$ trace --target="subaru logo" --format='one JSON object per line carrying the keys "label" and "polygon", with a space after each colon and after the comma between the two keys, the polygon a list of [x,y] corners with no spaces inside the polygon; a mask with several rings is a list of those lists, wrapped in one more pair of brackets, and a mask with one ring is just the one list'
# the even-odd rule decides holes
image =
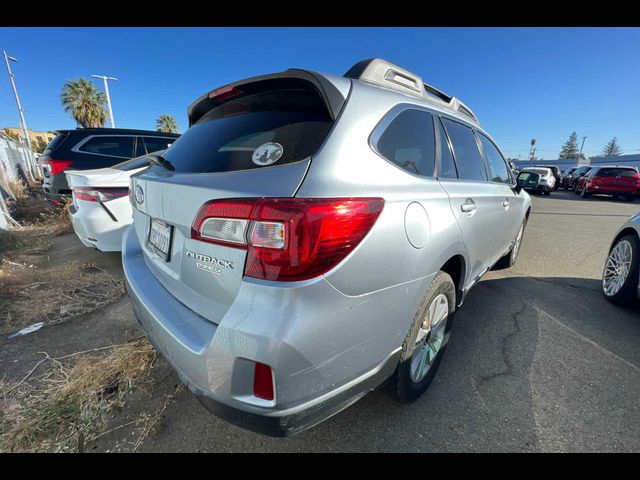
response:
{"label": "subaru logo", "polygon": [[144,201],[144,193],[142,188],[139,185],[135,187],[135,199],[138,204],[142,204]]}

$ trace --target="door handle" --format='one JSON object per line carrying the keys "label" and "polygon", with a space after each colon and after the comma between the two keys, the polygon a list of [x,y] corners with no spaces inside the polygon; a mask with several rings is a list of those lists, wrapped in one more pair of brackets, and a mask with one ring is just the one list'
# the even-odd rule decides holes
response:
{"label": "door handle", "polygon": [[465,213],[468,213],[473,211],[477,209],[477,207],[475,203],[472,199],[468,198],[467,198],[463,204],[461,206],[461,211]]}
{"label": "door handle", "polygon": [[506,199],[502,202],[502,206],[505,208],[508,208],[510,205],[510,201],[507,199]]}

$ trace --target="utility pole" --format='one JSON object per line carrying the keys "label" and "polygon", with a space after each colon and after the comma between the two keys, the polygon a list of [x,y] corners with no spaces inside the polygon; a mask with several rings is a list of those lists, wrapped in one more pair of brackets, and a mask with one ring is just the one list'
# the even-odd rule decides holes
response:
{"label": "utility pole", "polygon": [[536,141],[535,139],[531,139],[530,145],[529,158],[529,162],[533,162],[536,158],[535,157],[536,149],[535,144],[536,146]]}
{"label": "utility pole", "polygon": [[103,75],[90,75],[95,78],[99,78],[103,79],[105,91],[108,107],[110,118],[111,128],[115,128],[115,123],[111,104],[109,91],[108,84],[108,80],[112,80],[117,81],[118,79],[114,77],[111,77]]}
{"label": "utility pole", "polygon": [[582,154],[583,147],[586,139],[587,137],[588,136],[583,136],[583,140],[581,145],[580,152],[578,153]]}
{"label": "utility pole", "polygon": [[28,152],[27,154],[30,174],[32,178],[40,178],[39,173],[35,167],[35,162],[32,147],[24,114],[19,98],[12,71],[10,65],[10,61],[18,61],[16,58],[9,55],[3,50],[4,57],[10,81],[13,91],[19,113],[21,126],[26,144],[28,148]]}

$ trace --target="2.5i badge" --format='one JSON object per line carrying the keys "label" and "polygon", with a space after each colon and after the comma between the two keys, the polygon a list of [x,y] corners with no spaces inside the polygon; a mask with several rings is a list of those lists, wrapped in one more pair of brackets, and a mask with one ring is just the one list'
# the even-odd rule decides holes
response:
{"label": "2.5i badge", "polygon": [[265,166],[270,165],[278,161],[282,156],[283,152],[283,148],[281,144],[274,142],[269,142],[261,145],[253,152],[252,156],[252,160],[254,164],[261,166]]}

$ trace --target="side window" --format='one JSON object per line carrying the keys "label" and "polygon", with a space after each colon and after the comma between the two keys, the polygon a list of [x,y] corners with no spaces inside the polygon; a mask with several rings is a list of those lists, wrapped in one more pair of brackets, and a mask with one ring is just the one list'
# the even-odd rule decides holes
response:
{"label": "side window", "polygon": [[144,137],[144,142],[146,146],[147,153],[157,152],[155,151],[165,150],[172,144],[175,139],[170,138],[156,137]]}
{"label": "side window", "polygon": [[496,147],[486,136],[479,132],[478,132],[489,168],[491,180],[494,182],[510,183],[511,179],[504,159]]}
{"label": "side window", "polygon": [[453,157],[444,128],[440,120],[436,121],[439,134],[440,144],[439,146],[440,150],[440,162],[439,169],[437,176],[444,179],[454,179],[458,178]]}
{"label": "side window", "polygon": [[474,133],[472,129],[460,123],[447,119],[442,119],[452,143],[454,151],[455,160],[458,170],[459,178],[470,180],[487,180],[484,164]]}
{"label": "side window", "polygon": [[133,143],[134,137],[99,136],[97,136],[90,139],[79,148],[79,151],[95,154],[105,155],[126,158],[131,158],[133,153]]}
{"label": "side window", "polygon": [[378,140],[376,146],[379,153],[388,160],[411,173],[426,176],[434,175],[435,157],[435,140],[432,115],[427,112],[411,109],[402,112],[392,120]]}

